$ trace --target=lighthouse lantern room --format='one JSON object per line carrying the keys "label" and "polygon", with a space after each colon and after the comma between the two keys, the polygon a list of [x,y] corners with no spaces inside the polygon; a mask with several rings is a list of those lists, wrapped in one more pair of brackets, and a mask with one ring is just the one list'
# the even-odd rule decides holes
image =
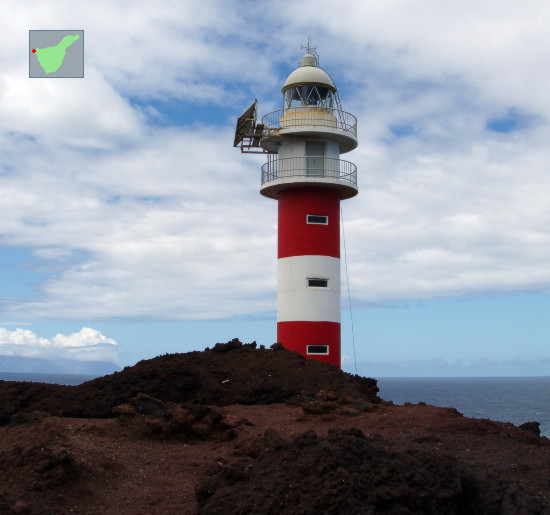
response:
{"label": "lighthouse lantern room", "polygon": [[341,358],[340,297],[340,201],[357,195],[357,169],[353,163],[340,159],[340,155],[357,148],[357,121],[353,115],[342,110],[336,86],[329,74],[320,67],[317,53],[308,45],[306,54],[301,61],[301,66],[289,75],[283,87],[283,108],[265,115],[257,124],[257,104],[256,100],[238,119],[234,145],[240,147],[242,152],[257,152],[267,154],[268,161],[262,166],[260,194],[278,201],[278,249],[277,340],[287,349],[296,351],[307,357],[327,362],[339,367]]}

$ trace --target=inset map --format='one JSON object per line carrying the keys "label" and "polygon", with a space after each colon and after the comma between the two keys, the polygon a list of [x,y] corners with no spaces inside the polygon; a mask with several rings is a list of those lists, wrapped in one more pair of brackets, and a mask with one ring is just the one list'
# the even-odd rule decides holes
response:
{"label": "inset map", "polygon": [[29,30],[29,78],[84,78],[84,30]]}

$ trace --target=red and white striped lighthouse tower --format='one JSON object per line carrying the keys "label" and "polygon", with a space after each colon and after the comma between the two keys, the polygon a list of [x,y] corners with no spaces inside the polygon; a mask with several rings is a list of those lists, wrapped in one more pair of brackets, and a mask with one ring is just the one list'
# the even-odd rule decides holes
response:
{"label": "red and white striped lighthouse tower", "polygon": [[283,109],[267,114],[260,123],[256,123],[256,102],[238,119],[235,146],[240,145],[243,152],[259,151],[268,154],[268,161],[262,168],[261,195],[278,200],[278,284],[277,339],[285,348],[296,351],[307,357],[328,362],[340,367],[341,353],[340,298],[340,201],[358,194],[356,165],[340,159],[340,155],[357,148],[357,125],[355,117],[341,109],[336,86],[327,72],[320,68],[316,51],[308,46],[307,53],[301,60],[301,66],[290,74],[283,87]]}

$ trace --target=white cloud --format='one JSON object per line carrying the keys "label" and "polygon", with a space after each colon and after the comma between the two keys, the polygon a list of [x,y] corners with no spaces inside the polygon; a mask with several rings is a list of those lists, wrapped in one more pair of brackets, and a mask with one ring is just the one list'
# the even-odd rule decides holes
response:
{"label": "white cloud", "polygon": [[451,84],[455,81],[480,90],[486,103],[520,103],[548,114],[548,104],[544,93],[550,86],[550,73],[540,65],[546,61],[550,37],[547,28],[550,17],[550,5],[542,0],[529,0],[520,5],[513,1],[489,0],[481,4],[472,0],[454,3],[431,0],[416,1],[356,2],[352,0],[341,2],[335,10],[329,0],[294,2],[286,12],[287,30],[303,34],[305,29],[312,35],[324,62],[341,63],[342,79],[352,79],[360,84],[371,84],[373,78],[368,72],[380,70],[385,72],[385,80],[391,82],[397,78],[419,81]]}
{"label": "white cloud", "polygon": [[0,89],[0,129],[8,133],[24,134],[28,137],[39,138],[41,142],[51,146],[68,145],[80,147],[105,149],[123,145],[133,140],[139,135],[141,128],[138,114],[132,110],[120,96],[93,67],[87,67],[86,80],[31,80],[26,77],[4,75]]}
{"label": "white cloud", "polygon": [[[545,192],[550,191],[550,177],[545,164],[548,153],[543,133],[514,136],[513,140],[486,137],[475,143],[471,149],[451,155],[445,152],[425,152],[420,159],[410,155],[378,159],[378,164],[389,172],[386,177],[376,171],[357,199],[344,206],[348,227],[346,231],[352,289],[355,296],[367,302],[473,294],[487,291],[502,292],[524,290],[545,291],[550,285],[550,273],[544,263],[550,258],[550,236],[546,228],[550,223],[550,212]],[[369,163],[365,158],[361,167],[368,175]],[[422,143],[413,142],[419,152]]]}
{"label": "white cloud", "polygon": [[117,342],[110,338],[105,337],[102,333],[94,329],[84,327],[80,332],[67,335],[58,334],[51,339],[40,337],[30,330],[18,328],[12,331],[0,327],[0,355],[48,359],[56,358],[71,359],[81,361],[112,361],[116,359],[119,353],[117,346]]}
{"label": "white cloud", "polygon": [[[13,246],[31,247],[38,256],[61,266],[63,271],[42,283],[42,296],[9,305],[5,310],[13,315],[47,317],[62,313],[64,317],[79,318],[84,312],[93,317],[217,318],[273,309],[275,297],[275,203],[261,198],[257,192],[259,173],[253,161],[246,164],[230,145],[230,132],[213,127],[194,131],[164,130],[126,151],[107,153],[75,165],[75,151],[66,151],[65,168],[43,166],[39,181],[26,180],[35,173],[20,160],[18,166],[29,171],[11,181],[7,202],[0,207],[3,240]],[[220,150],[211,142],[221,140]]]}
{"label": "white cloud", "polygon": [[[341,89],[344,109],[358,116],[360,147],[345,158],[358,165],[360,196],[344,203],[352,296],[363,302],[460,295],[490,291],[549,290],[550,226],[548,158],[550,68],[543,66],[550,41],[550,10],[545,2],[462,2],[454,6],[435,1],[362,3],[342,2],[336,10],[331,2],[298,1],[286,6],[214,2],[95,2],[93,7],[77,7],[75,2],[57,1],[55,9],[43,9],[40,2],[6,2],[12,24],[5,28],[0,83],[0,244],[29,249],[50,271],[33,294],[3,302],[2,316],[10,320],[37,318],[216,318],[275,310],[276,204],[258,194],[261,157],[243,156],[232,148],[233,117],[258,96],[262,115],[279,105],[281,83],[301,56],[304,34],[312,36],[322,61]],[[85,80],[28,80],[26,62],[27,30],[40,26],[85,28],[86,74]],[[168,115],[174,99],[187,100],[191,118],[178,120],[183,127],[160,127],[151,123],[155,110],[147,101],[164,99]],[[508,134],[490,131],[486,124],[514,112],[522,122]]]}
{"label": "white cloud", "polygon": [[[7,77],[13,76],[11,70],[15,69],[22,78],[27,76],[26,55],[28,29],[70,27],[83,29],[85,33],[85,82],[95,68],[124,96],[165,99],[180,98],[192,101],[207,101],[221,104],[227,100],[226,80],[238,83],[251,82],[261,86],[264,77],[272,71],[272,63],[268,56],[259,54],[256,47],[264,43],[262,34],[253,30],[247,19],[241,15],[245,9],[242,2],[182,0],[176,2],[165,0],[153,4],[145,0],[136,0],[132,2],[112,2],[108,0],[98,0],[91,4],[69,0],[52,0],[46,7],[38,0],[21,3],[14,0],[4,0],[3,11],[9,14],[10,23],[3,26],[2,59],[9,63]],[[91,92],[90,99],[100,96],[101,91]]]}

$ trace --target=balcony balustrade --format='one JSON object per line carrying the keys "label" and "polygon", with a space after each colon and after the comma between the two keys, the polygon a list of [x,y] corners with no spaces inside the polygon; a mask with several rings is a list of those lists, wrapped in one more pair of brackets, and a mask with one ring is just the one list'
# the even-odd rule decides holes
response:
{"label": "balcony balustrade", "polygon": [[293,178],[304,177],[310,180],[330,178],[357,186],[357,169],[356,165],[348,161],[320,156],[303,156],[299,157],[295,157],[276,159],[271,160],[262,166],[262,176],[261,181],[262,185],[285,178]]}
{"label": "balcony balustrade", "polygon": [[292,107],[271,112],[262,118],[265,133],[269,136],[271,133],[280,131],[280,129],[289,129],[301,127],[322,127],[334,129],[350,134],[356,141],[357,135],[357,120],[355,116],[350,113],[341,110],[314,106],[301,106],[299,107]]}

